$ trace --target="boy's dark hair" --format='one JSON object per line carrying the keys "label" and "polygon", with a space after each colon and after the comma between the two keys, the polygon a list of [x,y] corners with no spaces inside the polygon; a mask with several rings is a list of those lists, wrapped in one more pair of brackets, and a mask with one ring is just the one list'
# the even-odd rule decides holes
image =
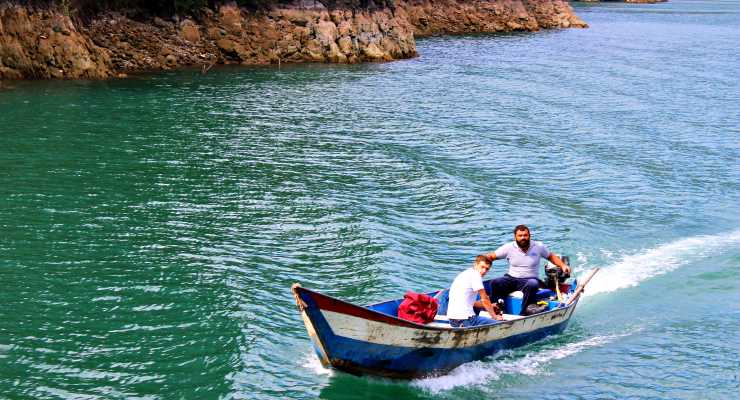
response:
{"label": "boy's dark hair", "polygon": [[521,224],[519,225],[518,225],[514,228],[513,233],[516,234],[516,232],[521,231],[526,231],[531,233],[529,229],[526,225]]}

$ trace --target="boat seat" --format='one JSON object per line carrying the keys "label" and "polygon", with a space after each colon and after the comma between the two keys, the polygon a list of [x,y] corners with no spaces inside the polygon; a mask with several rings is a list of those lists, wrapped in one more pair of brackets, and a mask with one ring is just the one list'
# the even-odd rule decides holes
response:
{"label": "boat seat", "polygon": [[510,321],[520,319],[525,317],[521,315],[507,314],[503,314],[504,320],[506,321]]}
{"label": "boat seat", "polygon": [[449,320],[446,315],[436,315],[434,321],[426,324],[424,325],[426,326],[444,328],[452,328],[449,324]]}
{"label": "boat seat", "polygon": [[425,326],[443,328],[452,328],[449,323],[450,322],[439,322],[436,321],[425,324]]}
{"label": "boat seat", "polygon": [[[519,319],[524,317],[520,315],[507,314],[503,314],[504,321],[509,321]],[[493,319],[489,313],[485,311],[482,311],[478,314],[482,317],[490,318]]]}
{"label": "boat seat", "polygon": [[[448,317],[445,315],[436,315],[434,321],[426,324],[424,325],[426,326],[444,328],[451,328]],[[503,314],[504,321],[510,321],[520,319],[525,317],[518,315],[507,314]],[[481,311],[479,314],[480,316],[492,319],[489,313],[485,311]]]}

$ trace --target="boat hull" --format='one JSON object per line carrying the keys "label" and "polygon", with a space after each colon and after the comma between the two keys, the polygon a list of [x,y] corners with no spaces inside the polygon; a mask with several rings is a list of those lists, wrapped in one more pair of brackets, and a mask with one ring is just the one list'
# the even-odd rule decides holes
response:
{"label": "boat hull", "polygon": [[464,363],[484,358],[504,349],[515,348],[563,331],[566,327],[577,303],[528,317],[485,326],[466,328],[446,328],[417,324],[323,295],[298,286],[293,289],[301,314],[318,356],[324,365],[355,374],[368,374],[396,378],[416,378],[442,374]]}

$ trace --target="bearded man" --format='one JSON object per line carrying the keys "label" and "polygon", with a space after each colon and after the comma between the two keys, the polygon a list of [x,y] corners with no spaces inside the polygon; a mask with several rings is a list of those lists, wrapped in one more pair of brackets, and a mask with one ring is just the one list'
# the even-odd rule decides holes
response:
{"label": "bearded man", "polygon": [[535,296],[539,288],[539,271],[541,258],[547,259],[566,273],[570,274],[571,270],[556,254],[550,252],[542,242],[534,241],[530,242],[530,232],[528,227],[524,225],[517,225],[513,231],[515,240],[504,245],[486,256],[492,261],[498,259],[507,259],[509,263],[509,270],[504,276],[493,279],[491,283],[492,300],[508,296],[513,291],[523,291],[522,308],[521,315],[526,315],[526,307],[535,301]]}

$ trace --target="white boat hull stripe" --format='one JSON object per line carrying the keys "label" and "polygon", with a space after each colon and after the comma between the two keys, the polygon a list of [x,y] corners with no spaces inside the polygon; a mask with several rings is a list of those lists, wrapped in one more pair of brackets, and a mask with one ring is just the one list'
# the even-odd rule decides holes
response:
{"label": "white boat hull stripe", "polygon": [[490,342],[556,325],[568,319],[574,307],[547,313],[534,317],[525,318],[496,324],[487,329],[477,329],[471,330],[457,329],[429,330],[407,327],[394,326],[328,310],[320,310],[335,335],[375,344],[416,348],[462,348],[474,346]]}

